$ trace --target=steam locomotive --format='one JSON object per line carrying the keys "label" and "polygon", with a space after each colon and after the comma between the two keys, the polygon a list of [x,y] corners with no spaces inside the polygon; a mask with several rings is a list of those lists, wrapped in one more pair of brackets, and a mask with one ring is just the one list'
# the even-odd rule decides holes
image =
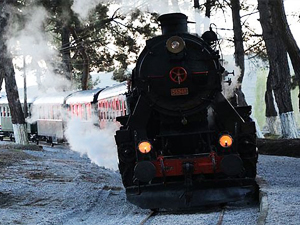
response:
{"label": "steam locomotive", "polygon": [[206,32],[200,37],[188,33],[187,24],[187,16],[180,13],[164,14],[158,18],[163,34],[147,41],[146,46],[140,54],[131,78],[130,90],[127,96],[128,114],[116,118],[122,125],[116,133],[115,138],[118,149],[119,168],[126,191],[128,201],[143,208],[183,208],[222,203],[239,200],[254,193],[255,189],[256,165],[257,161],[256,134],[255,124],[250,118],[251,106],[235,107],[226,100],[222,93],[222,75],[225,69],[221,66],[219,52],[213,47],[218,37],[212,30]]}

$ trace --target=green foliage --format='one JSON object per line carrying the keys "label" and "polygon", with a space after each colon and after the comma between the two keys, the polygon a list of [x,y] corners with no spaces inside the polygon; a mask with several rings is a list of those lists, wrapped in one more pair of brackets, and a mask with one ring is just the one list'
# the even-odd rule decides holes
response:
{"label": "green foliage", "polygon": [[[74,88],[80,90],[81,88],[82,77],[82,73],[80,71],[78,72],[75,71],[73,74],[73,78]],[[90,78],[88,81],[88,85],[87,83],[88,89],[94,89],[92,88],[96,86],[101,82],[99,77],[97,77],[94,81]]]}
{"label": "green foliage", "polygon": [[129,79],[131,74],[128,71],[123,68],[118,68],[120,69],[116,69],[113,73],[113,79],[117,81],[121,82],[125,81]]}
{"label": "green foliage", "polygon": [[74,27],[78,36],[79,40],[75,40],[73,36],[73,43],[70,49],[73,61],[72,62],[72,66],[76,72],[82,71],[84,64],[83,59],[77,53],[79,45],[84,47],[89,59],[90,68],[98,72],[119,70],[121,69],[125,71],[130,64],[134,63],[141,48],[141,39],[152,37],[157,29],[157,27],[149,24],[154,21],[156,15],[144,13],[138,10],[127,16],[121,15],[117,12],[111,17],[108,16],[108,5],[98,5],[90,15],[87,20],[88,21],[81,22],[75,17],[70,22],[70,26]]}

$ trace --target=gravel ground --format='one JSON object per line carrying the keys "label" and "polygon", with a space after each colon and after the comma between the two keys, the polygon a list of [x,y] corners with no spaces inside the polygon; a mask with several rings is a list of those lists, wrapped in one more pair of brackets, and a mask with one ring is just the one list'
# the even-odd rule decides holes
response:
{"label": "gravel ground", "polygon": [[0,149],[0,224],[6,225],[15,224],[26,224],[30,225],[39,224],[118,224],[131,224],[142,220],[148,212],[126,203],[124,191],[121,182],[119,174],[113,171],[101,168],[91,163],[88,158],[82,157],[77,153],[61,147],[44,147],[44,150],[40,151],[7,149]]}
{"label": "gravel ground", "polygon": [[258,170],[258,174],[265,180],[267,184],[261,190],[266,192],[268,196],[268,202],[269,208],[267,217],[266,224],[275,225],[283,225],[281,224],[290,225],[300,225],[300,158],[285,157],[271,156],[266,156],[260,155],[259,159]]}
{"label": "gravel ground", "polygon": [[[164,224],[175,225],[173,224],[180,225],[185,225],[189,224],[200,225],[214,225],[218,224],[221,214],[222,208],[218,207],[216,207],[209,209],[201,210],[192,213],[186,212],[182,214],[180,213],[165,213],[159,214],[154,217],[150,219],[149,223],[146,223],[146,225],[159,225]],[[225,207],[222,221],[221,225],[251,225],[256,224],[258,216],[259,211],[257,205],[251,205],[243,206],[231,204]]]}
{"label": "gravel ground", "polygon": [[[61,146],[49,147],[44,147],[44,149],[20,150],[2,145],[0,149],[0,225],[19,224],[41,224],[46,225],[55,224],[85,224],[94,225],[109,224],[113,225],[118,224],[129,225],[138,224],[149,214],[150,210],[143,210],[127,202],[119,173],[92,164],[88,158]],[[298,192],[300,164],[299,159],[283,157],[261,156],[259,160],[259,173],[269,184],[268,190],[270,205],[270,212],[267,219],[269,224],[299,224],[294,221],[300,221],[297,205],[299,209],[299,195],[296,199],[292,194]],[[188,224],[218,224],[221,208],[211,208],[194,212],[177,213],[163,212],[151,218],[145,224],[159,225]],[[253,205],[241,206],[232,204],[226,207],[223,219],[223,225],[238,225],[255,224],[259,213],[258,207]],[[292,168],[287,176],[275,174],[281,173],[283,168],[288,171]],[[282,165],[274,173],[274,165]],[[297,181],[291,177],[298,175]],[[276,214],[278,218],[274,218],[271,214]]]}

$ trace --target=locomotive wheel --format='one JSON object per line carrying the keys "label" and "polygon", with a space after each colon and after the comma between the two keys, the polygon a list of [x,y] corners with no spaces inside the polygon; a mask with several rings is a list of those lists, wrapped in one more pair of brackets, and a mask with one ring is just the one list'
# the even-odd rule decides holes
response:
{"label": "locomotive wheel", "polygon": [[133,186],[134,167],[134,163],[125,163],[120,160],[118,165],[120,173],[122,178],[122,182],[125,188],[132,186]]}

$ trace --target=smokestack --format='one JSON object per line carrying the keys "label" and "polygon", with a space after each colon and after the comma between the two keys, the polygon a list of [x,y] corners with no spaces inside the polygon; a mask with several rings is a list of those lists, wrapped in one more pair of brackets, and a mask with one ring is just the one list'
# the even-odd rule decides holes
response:
{"label": "smokestack", "polygon": [[187,27],[187,16],[181,13],[170,13],[172,14],[167,14],[161,15],[158,19],[159,22],[162,30],[162,34],[165,35],[181,33],[186,33],[188,32]]}

